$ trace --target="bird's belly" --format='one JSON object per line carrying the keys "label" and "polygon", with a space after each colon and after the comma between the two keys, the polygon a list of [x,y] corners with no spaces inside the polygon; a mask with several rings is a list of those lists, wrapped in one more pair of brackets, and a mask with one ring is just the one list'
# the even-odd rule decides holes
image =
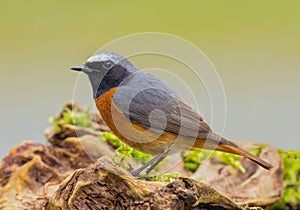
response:
{"label": "bird's belly", "polygon": [[123,142],[136,149],[140,151],[154,155],[159,153],[168,148],[176,141],[178,135],[171,133],[155,131],[150,129],[147,129],[135,123],[130,122],[130,120],[126,118],[119,108],[113,103],[112,98],[113,93],[117,90],[114,88],[99,97],[95,100],[96,105],[103,119],[108,126],[114,134],[120,138]]}

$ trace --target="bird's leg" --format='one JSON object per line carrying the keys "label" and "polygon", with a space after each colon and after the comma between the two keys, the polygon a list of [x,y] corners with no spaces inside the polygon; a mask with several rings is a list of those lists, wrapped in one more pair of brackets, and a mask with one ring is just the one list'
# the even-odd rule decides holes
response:
{"label": "bird's leg", "polygon": [[[159,164],[168,154],[170,150],[170,148],[166,149],[168,150],[165,150],[156,156],[148,162],[144,164],[144,165],[132,172],[130,173],[134,176],[140,176],[139,174],[145,169],[148,167],[150,167],[146,170],[146,174],[149,174],[151,170]],[[142,175],[141,177],[143,177]],[[146,176],[145,178],[147,178]]]}
{"label": "bird's leg", "polygon": [[165,158],[166,158],[170,150],[170,148],[169,148],[166,150],[162,153],[161,152],[161,156],[157,159],[157,161],[150,165],[150,166],[146,171],[146,175],[148,175],[161,161]]}

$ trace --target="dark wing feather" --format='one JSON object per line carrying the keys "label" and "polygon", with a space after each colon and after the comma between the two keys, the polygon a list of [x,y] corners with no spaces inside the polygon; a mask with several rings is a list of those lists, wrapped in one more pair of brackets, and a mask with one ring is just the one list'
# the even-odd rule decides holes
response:
{"label": "dark wing feather", "polygon": [[156,78],[147,76],[147,80],[142,80],[138,77],[136,78],[132,78],[128,81],[119,87],[113,97],[114,102],[131,121],[139,124],[146,128],[156,129],[156,130],[169,132],[189,137],[205,139],[211,130],[209,126],[204,121],[202,117],[187,104],[171,89],[164,83]]}

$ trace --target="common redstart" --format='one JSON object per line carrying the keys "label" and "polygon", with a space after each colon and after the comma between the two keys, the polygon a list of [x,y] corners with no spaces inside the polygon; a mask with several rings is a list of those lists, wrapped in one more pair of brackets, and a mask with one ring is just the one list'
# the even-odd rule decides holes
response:
{"label": "common redstart", "polygon": [[97,109],[112,132],[128,145],[140,151],[156,156],[146,164],[132,172],[133,175],[138,176],[146,169],[146,175],[162,160],[171,153],[177,152],[180,150],[186,150],[200,148],[225,152],[243,156],[253,161],[265,169],[270,170],[272,165],[258,157],[255,156],[241,148],[239,146],[213,131],[200,115],[180,97],[178,93],[167,84],[156,77],[148,73],[137,68],[125,58],[118,54],[110,52],[101,52],[89,57],[84,66],[71,67],[71,69],[77,71],[82,71],[88,75],[93,91],[93,95]]}

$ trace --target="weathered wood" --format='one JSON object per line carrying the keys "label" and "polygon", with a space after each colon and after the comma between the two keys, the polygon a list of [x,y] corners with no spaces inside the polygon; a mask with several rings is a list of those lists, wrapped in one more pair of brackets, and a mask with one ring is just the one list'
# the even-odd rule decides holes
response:
{"label": "weathered wood", "polygon": [[271,171],[267,171],[245,158],[241,158],[240,161],[246,170],[245,174],[228,165],[226,165],[212,159],[203,163],[191,177],[192,178],[204,182],[213,187],[220,192],[221,192],[239,204],[244,204],[250,206],[267,206],[277,201],[281,198],[284,189],[282,171],[282,161],[281,156],[276,148],[274,148],[269,146],[262,150],[260,155],[263,159],[268,160],[274,167]]}
{"label": "weathered wood", "polygon": [[58,189],[48,203],[47,209],[137,209],[228,209],[237,210],[244,209],[212,188],[207,185],[189,178],[181,177],[170,183],[152,182],[139,180],[133,177],[126,171],[118,167],[108,158],[102,157],[98,163],[93,164],[86,168],[77,170],[73,174],[63,181]]}
{"label": "weathered wood", "polygon": [[[179,155],[173,156],[160,168],[161,172],[181,172],[181,177],[170,183],[143,181],[133,177],[126,171],[115,165],[109,158],[101,156],[113,157],[115,153],[111,145],[99,140],[99,136],[108,129],[98,114],[91,114],[94,123],[101,123],[96,131],[86,128],[64,125],[59,132],[48,128],[45,134],[51,145],[28,142],[24,142],[12,149],[10,153],[2,160],[2,165],[0,169],[0,208],[9,210],[18,209],[129,209],[243,209],[247,206],[268,206],[280,198],[283,188],[281,158],[276,149],[268,147],[261,153],[262,157],[276,166],[271,172],[267,172],[246,160],[241,160],[247,171],[244,175],[232,167],[221,163],[216,159],[212,158],[201,165],[195,174],[190,173],[184,168]],[[130,164],[136,167],[138,163],[131,159]],[[69,102],[67,106],[71,109]],[[250,209],[260,209],[254,207]]]}

